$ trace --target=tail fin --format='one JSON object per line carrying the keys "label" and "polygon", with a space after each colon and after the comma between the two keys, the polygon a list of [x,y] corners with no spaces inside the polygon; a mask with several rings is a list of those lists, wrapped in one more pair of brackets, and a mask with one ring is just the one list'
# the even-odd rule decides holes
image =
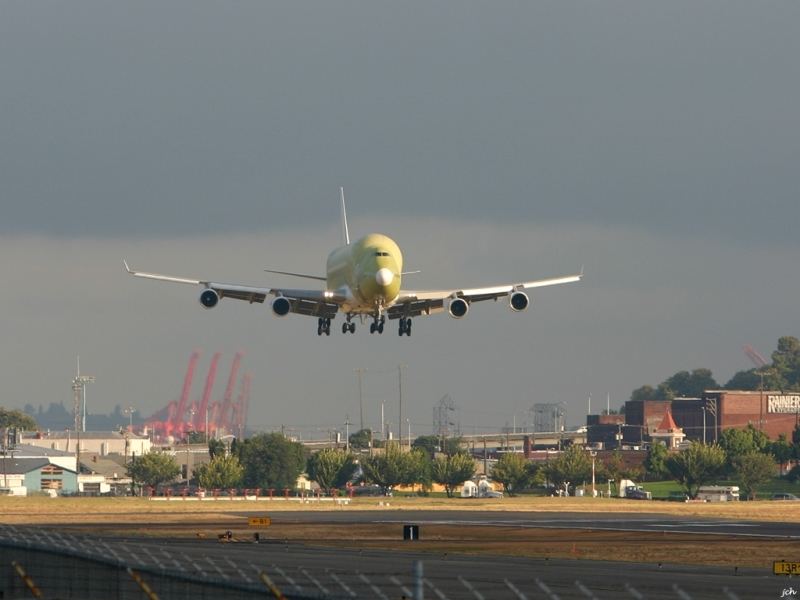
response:
{"label": "tail fin", "polygon": [[340,187],[341,207],[342,214],[341,214],[343,230],[344,241],[346,245],[349,245],[350,243],[349,233],[347,221],[345,201],[343,187]]}

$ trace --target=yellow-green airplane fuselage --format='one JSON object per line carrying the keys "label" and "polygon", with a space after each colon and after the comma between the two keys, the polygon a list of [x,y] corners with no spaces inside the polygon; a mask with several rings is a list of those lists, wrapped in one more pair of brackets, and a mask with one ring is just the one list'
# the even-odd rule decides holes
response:
{"label": "yellow-green airplane fuselage", "polygon": [[379,234],[369,234],[348,245],[337,248],[328,256],[326,274],[328,291],[344,298],[343,310],[352,313],[370,313],[392,304],[400,292],[403,261],[401,252],[397,244],[389,237]]}

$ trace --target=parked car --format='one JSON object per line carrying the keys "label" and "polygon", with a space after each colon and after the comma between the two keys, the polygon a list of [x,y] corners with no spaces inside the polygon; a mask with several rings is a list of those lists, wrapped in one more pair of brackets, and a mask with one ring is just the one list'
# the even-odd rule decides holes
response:
{"label": "parked car", "polygon": [[800,497],[796,496],[795,494],[789,493],[776,493],[772,495],[772,500],[793,501],[800,501]]}

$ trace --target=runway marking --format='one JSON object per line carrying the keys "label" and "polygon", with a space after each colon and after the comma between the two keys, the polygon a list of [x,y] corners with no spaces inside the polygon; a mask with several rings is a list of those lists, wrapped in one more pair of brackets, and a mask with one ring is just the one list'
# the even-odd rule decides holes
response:
{"label": "runway marking", "polygon": [[[281,568],[277,565],[273,563],[272,568],[287,581],[290,585],[294,587],[297,593],[302,593],[302,587],[298,585],[292,577]],[[260,570],[256,568],[257,572]]]}
{"label": "runway marking", "polygon": [[352,589],[333,572],[329,572],[329,576],[351,597],[354,598],[358,596],[352,591]]}
{"label": "runway marking", "polygon": [[436,594],[439,600],[448,600],[446,596],[437,588],[434,585],[429,579],[423,578],[424,584],[435,594]]}
{"label": "runway marking", "polygon": [[628,583],[626,582],[624,586],[627,592],[637,600],[645,600],[645,597]]}
{"label": "runway marking", "polygon": [[729,600],[739,600],[739,597],[733,592],[726,587],[723,588],[723,593],[726,595]]}
{"label": "runway marking", "polygon": [[560,600],[559,596],[552,591],[544,582],[537,578],[535,582],[539,588],[547,594],[551,600]]}
{"label": "runway marking", "polygon": [[502,580],[510,590],[521,600],[528,600],[526,596],[513,584],[507,579]]}
{"label": "runway marking", "polygon": [[363,574],[359,572],[356,572],[359,578],[372,589],[373,592],[377,595],[383,600],[389,600],[389,598],[376,586]]}
{"label": "runway marking", "polygon": [[580,582],[581,581],[576,580],[575,583],[576,586],[584,595],[592,600],[599,600],[590,589]]}
{"label": "runway marking", "polygon": [[473,585],[460,575],[459,574],[458,579],[467,589],[469,591],[474,595],[477,600],[486,600],[483,596],[479,591],[475,589]]}
{"label": "runway marking", "polygon": [[682,600],[692,600],[691,596],[683,590],[676,584],[673,584],[672,588],[681,599]]}
{"label": "runway marking", "polygon": [[303,567],[298,567],[299,571],[301,572],[325,595],[330,595],[329,591],[315,578]]}
{"label": "runway marking", "polygon": [[216,563],[209,557],[211,556],[206,556],[205,559],[224,579],[229,580],[230,578],[227,574],[222,571]]}
{"label": "runway marking", "polygon": [[225,556],[224,558],[230,567],[249,583],[253,581],[248,576],[240,569],[238,565],[231,561],[229,557]]}
{"label": "runway marking", "polygon": [[398,586],[405,595],[412,598],[413,595],[409,589],[403,585],[401,581],[395,576],[388,577],[391,582]]}
{"label": "runway marking", "polygon": [[178,570],[183,572],[185,570],[182,564],[180,563],[171,555],[164,549],[163,548],[159,550],[161,551],[161,552],[167,559],[172,561],[175,565]]}

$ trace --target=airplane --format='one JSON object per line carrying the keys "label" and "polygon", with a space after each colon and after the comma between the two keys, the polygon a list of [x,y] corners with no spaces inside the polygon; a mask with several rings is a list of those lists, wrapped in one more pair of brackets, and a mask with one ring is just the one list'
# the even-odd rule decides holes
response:
{"label": "airplane", "polygon": [[402,252],[395,241],[383,234],[371,233],[351,243],[347,221],[344,190],[340,187],[342,229],[344,245],[333,250],[327,258],[326,277],[266,269],[265,272],[321,281],[325,286],[321,289],[295,289],[279,287],[262,287],[223,283],[138,271],[130,268],[126,260],[122,261],[128,273],[139,278],[203,286],[199,301],[204,308],[212,309],[225,297],[255,303],[264,303],[270,296],[273,315],[280,317],[293,313],[317,318],[317,336],[330,335],[332,321],[339,312],[346,318],[341,328],[343,334],[355,333],[356,323],[352,320],[357,316],[362,320],[371,318],[370,333],[383,334],[386,319],[399,320],[398,336],[411,336],[412,318],[446,311],[456,320],[466,316],[472,303],[508,297],[509,308],[515,312],[525,311],[531,302],[526,290],[581,281],[583,273],[552,278],[477,288],[414,291],[402,289],[402,277],[419,271],[404,272]]}

